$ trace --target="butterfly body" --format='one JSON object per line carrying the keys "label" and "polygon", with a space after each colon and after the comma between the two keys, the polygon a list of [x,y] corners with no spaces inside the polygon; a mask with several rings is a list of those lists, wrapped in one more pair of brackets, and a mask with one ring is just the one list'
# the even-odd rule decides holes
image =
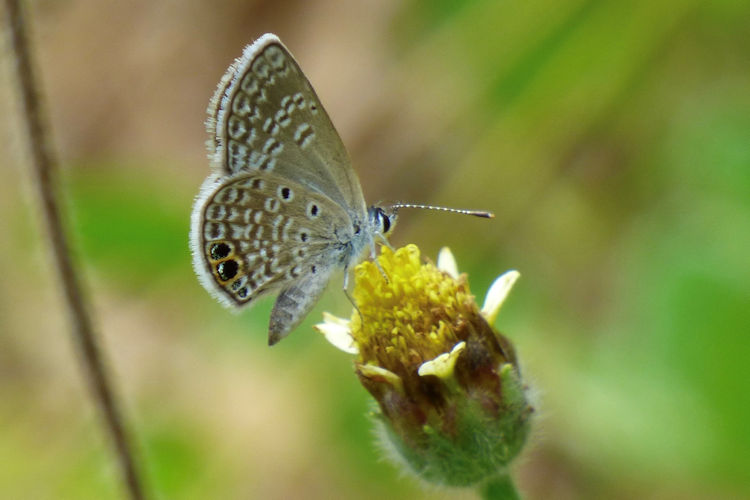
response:
{"label": "butterfly body", "polygon": [[367,248],[373,248],[376,238],[385,235],[395,222],[395,216],[378,207],[367,208],[358,179],[341,140],[312,87],[289,52],[275,35],[266,34],[245,49],[242,56],[228,69],[209,105],[207,126],[210,136],[208,146],[213,172],[204,182],[193,208],[190,239],[194,267],[202,285],[224,305],[235,308],[247,306],[264,294],[279,293],[269,323],[269,344],[275,343],[293,330],[315,304],[336,270],[349,268],[359,260]]}

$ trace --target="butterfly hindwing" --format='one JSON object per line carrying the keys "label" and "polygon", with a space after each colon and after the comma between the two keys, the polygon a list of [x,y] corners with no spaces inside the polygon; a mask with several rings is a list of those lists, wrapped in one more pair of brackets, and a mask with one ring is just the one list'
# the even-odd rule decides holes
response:
{"label": "butterfly hindwing", "polygon": [[286,336],[299,324],[313,307],[322,294],[335,268],[319,266],[319,271],[315,273],[310,273],[298,280],[293,282],[279,294],[272,310],[269,325],[269,345],[273,345]]}
{"label": "butterfly hindwing", "polygon": [[195,268],[204,286],[224,304],[237,307],[245,306],[262,294],[286,289],[292,284],[307,277],[323,274],[342,260],[348,249],[346,243],[352,238],[350,221],[341,207],[322,194],[312,192],[295,182],[267,172],[243,173],[225,178],[210,177],[205,183],[194,209],[191,234]]}

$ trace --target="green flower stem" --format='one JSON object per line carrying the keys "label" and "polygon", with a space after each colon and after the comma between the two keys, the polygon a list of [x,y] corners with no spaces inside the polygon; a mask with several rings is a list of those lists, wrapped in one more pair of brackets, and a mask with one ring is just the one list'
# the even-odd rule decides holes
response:
{"label": "green flower stem", "polygon": [[485,500],[520,500],[521,498],[510,476],[507,472],[503,472],[484,483],[481,488],[481,497]]}

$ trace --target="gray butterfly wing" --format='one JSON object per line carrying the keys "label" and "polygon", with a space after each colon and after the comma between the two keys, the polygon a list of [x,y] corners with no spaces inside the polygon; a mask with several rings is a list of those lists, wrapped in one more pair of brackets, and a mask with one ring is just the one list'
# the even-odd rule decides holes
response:
{"label": "gray butterfly wing", "polygon": [[271,172],[259,171],[237,174],[229,177],[211,176],[204,183],[193,210],[190,236],[194,268],[203,286],[223,304],[234,308],[246,306],[263,294],[286,290],[304,283],[312,283],[316,289],[309,301],[290,312],[290,319],[283,319],[276,309],[284,309],[278,302],[272,321],[281,336],[293,328],[312,306],[330,278],[331,272],[344,263],[350,254],[350,242],[353,238],[351,221],[343,208],[326,196],[309,190],[300,184]]}
{"label": "gray butterfly wing", "polygon": [[273,345],[289,334],[304,318],[313,307],[320,297],[325,289],[335,268],[331,266],[320,266],[320,271],[314,274],[310,274],[294,282],[280,293],[275,303],[270,317],[269,328],[269,345]]}
{"label": "gray butterfly wing", "polygon": [[282,177],[292,179],[314,191],[324,194],[363,221],[366,215],[366,206],[360,184],[344,145],[311,85],[288,50],[275,35],[266,34],[247,47],[223,77],[209,106],[207,128],[212,137],[208,144],[214,168],[226,175],[244,171],[271,171]]}

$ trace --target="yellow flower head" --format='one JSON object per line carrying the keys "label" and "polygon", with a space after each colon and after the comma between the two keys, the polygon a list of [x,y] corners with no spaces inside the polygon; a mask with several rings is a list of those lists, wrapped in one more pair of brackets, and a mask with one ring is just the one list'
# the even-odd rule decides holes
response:
{"label": "yellow flower head", "polygon": [[[353,311],[351,323],[351,334],[359,347],[358,365],[374,364],[403,377],[416,373],[420,365],[449,351],[461,341],[465,341],[478,329],[486,329],[487,325],[470,293],[465,275],[455,279],[432,264],[421,262],[419,249],[413,244],[394,251],[384,247],[378,259],[379,267],[373,262],[366,261],[357,266],[355,273],[354,299],[360,312]],[[494,351],[499,347],[489,345]]]}
{"label": "yellow flower head", "polygon": [[411,469],[425,479],[444,484],[465,485],[484,480],[506,465],[519,451],[528,432],[531,409],[527,402],[514,351],[510,341],[490,326],[518,274],[514,271],[504,274],[493,283],[481,311],[469,290],[466,275],[459,275],[449,251],[442,252],[437,266],[421,261],[419,249],[413,244],[393,251],[385,246],[376,262],[364,262],[356,267],[353,297],[357,307],[349,321],[326,315],[325,322],[317,327],[333,344],[356,355],[356,370],[362,384],[377,401],[384,439]]}

